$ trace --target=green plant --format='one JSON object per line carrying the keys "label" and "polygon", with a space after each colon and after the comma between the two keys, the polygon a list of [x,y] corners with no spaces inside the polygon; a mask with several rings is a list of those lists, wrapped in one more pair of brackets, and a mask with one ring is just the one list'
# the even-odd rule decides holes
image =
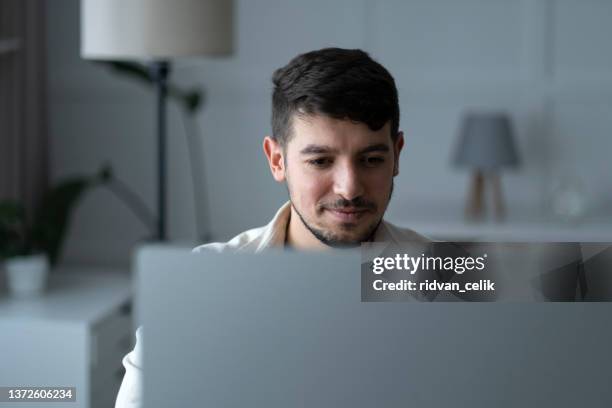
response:
{"label": "green plant", "polygon": [[108,181],[108,169],[104,168],[98,174],[88,177],[74,177],[61,182],[45,193],[31,222],[27,219],[23,204],[14,200],[6,200],[0,201],[0,260],[22,255],[27,255],[41,252],[47,254],[52,265],[56,263],[64,242],[67,230],[72,213],[79,200],[87,190],[92,187]]}
{"label": "green plant", "polygon": [[[102,61],[98,63],[105,65],[116,73],[136,80],[146,85],[151,87],[155,84],[154,79],[149,68],[139,63],[122,61]],[[195,87],[187,90],[182,89],[172,83],[168,83],[168,96],[178,101],[189,114],[195,114],[200,108],[203,101],[203,93],[201,89]]]}

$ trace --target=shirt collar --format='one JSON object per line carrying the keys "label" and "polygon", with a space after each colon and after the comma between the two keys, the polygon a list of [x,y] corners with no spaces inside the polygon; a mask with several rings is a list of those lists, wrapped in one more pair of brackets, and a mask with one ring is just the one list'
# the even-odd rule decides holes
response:
{"label": "shirt collar", "polygon": [[276,213],[273,218],[266,227],[261,241],[255,252],[258,252],[270,247],[284,247],[286,239],[286,234],[291,212],[291,202],[287,201]]}

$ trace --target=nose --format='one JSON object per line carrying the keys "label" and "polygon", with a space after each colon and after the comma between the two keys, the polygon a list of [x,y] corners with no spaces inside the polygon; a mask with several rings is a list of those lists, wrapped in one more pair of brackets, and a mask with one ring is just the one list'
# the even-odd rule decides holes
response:
{"label": "nose", "polygon": [[355,165],[348,163],[337,166],[334,176],[334,193],[342,197],[347,200],[352,200],[363,195],[364,191],[364,187],[362,181],[361,182],[359,172]]}

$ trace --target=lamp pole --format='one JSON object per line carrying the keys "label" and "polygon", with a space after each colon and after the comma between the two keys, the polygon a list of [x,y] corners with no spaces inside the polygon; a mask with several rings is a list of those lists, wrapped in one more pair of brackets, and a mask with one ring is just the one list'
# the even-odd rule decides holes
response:
{"label": "lamp pole", "polygon": [[133,61],[154,58],[148,65],[150,79],[154,82],[157,92],[156,128],[157,142],[157,216],[154,237],[160,241],[167,241],[167,182],[166,177],[168,160],[166,151],[167,131],[167,99],[168,91],[172,91],[167,81],[170,74],[172,58],[214,55],[230,55],[233,49],[234,37],[233,30],[234,0],[206,0],[181,2],[180,8],[173,1],[142,0],[135,2],[127,9],[124,0],[81,0],[81,57],[88,59],[118,61],[122,60]]}
{"label": "lamp pole", "polygon": [[166,133],[167,127],[166,115],[167,86],[167,82],[170,71],[170,63],[166,60],[159,60],[151,62],[151,72],[157,88],[157,125],[156,129],[157,133],[158,149],[157,148],[158,163],[157,176],[158,180],[157,203],[157,209],[158,215],[156,236],[159,241],[164,241],[167,239],[166,228],[166,165],[166,145],[167,137]]}

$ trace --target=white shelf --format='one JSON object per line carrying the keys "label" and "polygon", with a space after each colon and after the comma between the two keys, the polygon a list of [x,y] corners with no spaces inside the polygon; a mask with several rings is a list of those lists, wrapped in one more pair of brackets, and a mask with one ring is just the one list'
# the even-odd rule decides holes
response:
{"label": "white shelf", "polygon": [[590,219],[574,222],[564,222],[551,219],[511,219],[501,222],[488,221],[484,222],[468,222],[464,220],[432,218],[396,219],[389,220],[400,227],[410,228],[419,233],[434,239],[462,241],[522,242],[612,242],[612,218]]}
{"label": "white shelf", "polygon": [[7,296],[0,296],[0,319],[7,319],[23,321],[44,321],[84,323],[92,324],[111,312],[113,308],[129,301],[132,296],[132,288],[131,281],[127,273],[111,269],[106,270],[86,268],[79,270],[64,269],[52,271],[49,278],[48,286],[42,296],[28,299],[20,299]]}

